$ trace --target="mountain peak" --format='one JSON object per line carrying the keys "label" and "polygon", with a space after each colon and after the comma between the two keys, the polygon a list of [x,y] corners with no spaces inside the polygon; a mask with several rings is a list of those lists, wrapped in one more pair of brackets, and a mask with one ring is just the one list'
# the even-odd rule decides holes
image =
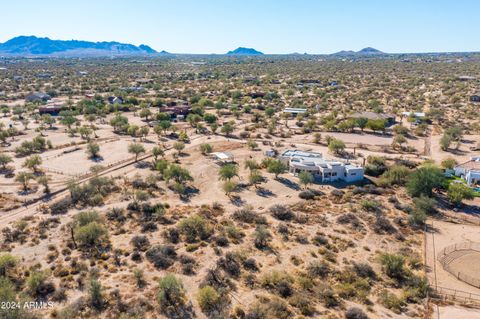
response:
{"label": "mountain peak", "polygon": [[238,47],[238,48],[232,51],[227,52],[227,55],[263,55],[263,53],[252,48]]}
{"label": "mountain peak", "polygon": [[157,53],[152,48],[146,45],[135,46],[135,45],[116,42],[96,42],[73,40],[52,40],[48,37],[24,36],[17,36],[0,45],[0,54],[13,55],[49,55],[72,56],[84,56],[127,55],[140,55]]}
{"label": "mountain peak", "polygon": [[379,54],[383,53],[383,52],[377,49],[371,47],[368,47],[364,48],[357,52],[357,53],[362,54]]}

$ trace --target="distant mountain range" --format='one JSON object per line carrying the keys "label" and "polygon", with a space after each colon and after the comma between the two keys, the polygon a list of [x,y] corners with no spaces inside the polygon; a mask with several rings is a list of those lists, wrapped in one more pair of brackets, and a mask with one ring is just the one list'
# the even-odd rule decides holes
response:
{"label": "distant mountain range", "polygon": [[[0,45],[0,55],[30,56],[35,55],[62,56],[98,56],[121,55],[144,55],[155,54],[158,52],[146,45],[135,46],[135,45],[116,42],[95,42],[72,40],[52,40],[48,38],[41,38],[33,36],[17,36]],[[162,54],[168,54],[168,53],[162,50]]]}
{"label": "distant mountain range", "polygon": [[250,48],[240,47],[232,51],[227,52],[227,55],[263,55],[263,53],[252,48]]}
{"label": "distant mountain range", "polygon": [[367,47],[357,51],[341,51],[331,54],[333,56],[354,56],[363,55],[361,56],[368,55],[378,55],[385,54],[385,53],[381,51],[371,47]]}

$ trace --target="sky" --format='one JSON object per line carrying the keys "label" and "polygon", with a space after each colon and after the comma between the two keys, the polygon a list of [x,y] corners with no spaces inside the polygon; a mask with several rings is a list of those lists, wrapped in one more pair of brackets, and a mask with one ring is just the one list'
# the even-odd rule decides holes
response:
{"label": "sky", "polygon": [[0,43],[19,35],[32,35],[64,40],[115,41],[137,45],[146,44],[159,51],[164,50],[175,53],[225,53],[240,46],[254,48],[265,53],[275,54],[294,53],[326,54],[344,50],[358,50],[370,46],[389,53],[480,51],[479,35],[480,31],[480,1],[473,0],[269,0],[15,0],[0,0],[1,15],[0,22]]}

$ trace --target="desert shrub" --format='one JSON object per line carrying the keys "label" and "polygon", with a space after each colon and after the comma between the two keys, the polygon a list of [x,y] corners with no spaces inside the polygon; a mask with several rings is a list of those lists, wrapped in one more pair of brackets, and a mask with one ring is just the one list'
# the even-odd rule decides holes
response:
{"label": "desert shrub", "polygon": [[165,236],[167,240],[171,243],[175,244],[179,242],[180,238],[180,233],[178,229],[176,228],[168,228],[165,232]]}
{"label": "desert shrub", "polygon": [[185,293],[182,282],[173,275],[172,274],[168,274],[159,280],[159,288],[157,296],[157,299],[161,308],[162,313],[166,314],[168,316],[178,314],[182,308],[186,305],[186,298]]}
{"label": "desert shrub", "polygon": [[145,251],[149,248],[150,244],[150,243],[147,237],[142,235],[136,235],[131,239],[131,243],[134,248],[141,251]]}
{"label": "desert shrub", "polygon": [[108,220],[113,221],[124,222],[126,219],[124,212],[124,211],[122,208],[114,207],[106,213],[106,216]]}
{"label": "desert shrub", "polygon": [[283,205],[278,204],[273,206],[269,209],[272,216],[279,220],[286,221],[292,220],[295,216],[291,209]]}
{"label": "desert shrub", "polygon": [[261,249],[268,247],[269,242],[271,239],[271,235],[267,228],[262,225],[257,227],[254,233],[254,243],[256,248]]}
{"label": "desert shrub", "polygon": [[149,221],[144,223],[143,222],[141,230],[143,233],[148,232],[153,232],[157,230],[158,228],[156,223],[152,221]]}
{"label": "desert shrub", "polygon": [[200,307],[204,313],[208,314],[213,312],[218,311],[222,304],[221,295],[213,287],[209,286],[205,286],[200,288],[197,295],[197,301]]}
{"label": "desert shrub", "polygon": [[398,297],[394,294],[386,290],[384,290],[379,293],[379,302],[388,309],[389,309],[398,314],[404,311],[406,305],[403,299]]}
{"label": "desert shrub", "polygon": [[300,313],[305,316],[310,316],[314,315],[315,311],[315,307],[313,306],[312,301],[309,297],[298,294],[296,294],[289,299],[289,303],[293,306],[300,310]]}
{"label": "desert shrub", "polygon": [[227,247],[229,244],[228,238],[227,238],[224,236],[219,236],[215,238],[215,242],[217,246],[223,247]]}
{"label": "desert shrub", "polygon": [[146,253],[147,258],[156,268],[165,269],[169,268],[173,264],[175,260],[177,255],[174,246],[165,245],[167,246],[156,245],[149,249]]}
{"label": "desert shrub", "polygon": [[184,235],[187,242],[196,242],[200,240],[208,239],[213,232],[213,229],[209,222],[206,219],[199,215],[195,215],[183,219],[178,223],[178,228],[181,234]]}
{"label": "desert shrub", "polygon": [[14,256],[8,253],[3,253],[5,254],[0,255],[0,276],[7,276],[10,270],[15,268],[18,263],[19,260]]}
{"label": "desert shrub", "polygon": [[66,214],[69,208],[72,204],[72,202],[70,198],[64,198],[52,203],[49,207],[50,212],[52,215],[65,214]]}
{"label": "desert shrub", "polygon": [[97,246],[101,246],[108,238],[108,234],[106,229],[102,225],[97,222],[91,222],[83,226],[77,226],[75,233],[75,238],[78,242],[81,247],[86,248],[91,248]]}
{"label": "desert shrub", "polygon": [[351,307],[350,309],[349,307],[345,313],[345,319],[368,319],[368,316],[364,313],[362,309],[355,307]]}
{"label": "desert shrub", "polygon": [[397,254],[385,253],[380,256],[380,262],[386,275],[392,278],[399,280],[403,279],[405,275],[406,270],[405,269],[405,260],[403,256]]}
{"label": "desert shrub", "polygon": [[100,223],[101,219],[98,213],[94,211],[84,211],[77,214],[76,214],[74,218],[76,222],[77,222],[79,226],[84,226],[92,222],[95,222]]}
{"label": "desert shrub", "polygon": [[328,245],[328,238],[322,235],[315,235],[312,239],[313,243],[318,246],[324,246]]}
{"label": "desert shrub", "polygon": [[376,274],[372,267],[367,263],[353,263],[353,267],[352,267],[355,272],[359,277],[364,278],[376,279]]}
{"label": "desert shrub", "polygon": [[390,234],[396,232],[395,228],[387,218],[377,213],[375,221],[373,225],[373,229],[376,233],[380,234],[384,234],[385,233]]}
{"label": "desert shrub", "polygon": [[181,255],[179,259],[182,266],[182,273],[186,275],[191,275],[195,274],[195,270],[196,262],[194,258],[187,255]]}
{"label": "desert shrub", "polygon": [[245,315],[245,319],[264,319],[271,318],[282,319],[286,319],[291,318],[292,314],[288,307],[288,303],[277,297],[272,298],[260,298]]}
{"label": "desert shrub", "polygon": [[310,277],[317,278],[325,278],[331,272],[331,268],[329,264],[327,262],[323,261],[312,261],[307,267],[307,271]]}
{"label": "desert shrub", "polygon": [[253,210],[252,208],[247,206],[247,207],[242,208],[237,210],[233,213],[233,218],[238,221],[250,224],[254,223],[257,217],[257,215]]}
{"label": "desert shrub", "polygon": [[314,199],[318,196],[324,195],[324,193],[320,191],[312,189],[307,189],[309,190],[304,190],[299,193],[299,197],[302,199],[310,200]]}
{"label": "desert shrub", "polygon": [[341,215],[335,220],[340,224],[349,224],[355,229],[359,230],[363,228],[363,224],[362,223],[358,217],[352,213],[346,213]]}
{"label": "desert shrub", "polygon": [[379,211],[380,207],[381,206],[379,202],[370,200],[362,200],[360,204],[362,209],[365,211],[370,212],[375,212]]}
{"label": "desert shrub", "polygon": [[241,271],[241,266],[237,259],[238,259],[236,255],[232,252],[228,252],[225,256],[226,257],[222,257],[217,261],[217,265],[230,275],[237,278],[240,275]]}
{"label": "desert shrub", "polygon": [[49,276],[47,272],[43,271],[32,271],[27,278],[25,283],[29,294],[34,297],[44,297],[51,293],[55,292],[55,287],[48,279]]}
{"label": "desert shrub", "polygon": [[263,275],[260,282],[263,287],[272,291],[283,297],[287,297],[293,295],[293,289],[292,287],[293,279],[287,272],[274,270]]}
{"label": "desert shrub", "polygon": [[101,310],[104,306],[105,301],[104,300],[103,292],[103,288],[100,282],[95,278],[91,278],[89,284],[88,291],[89,297],[89,301],[92,307],[98,310]]}
{"label": "desert shrub", "polygon": [[390,167],[387,171],[382,174],[379,180],[379,184],[382,186],[405,185],[406,182],[410,173],[410,171],[407,167],[398,165],[393,165],[395,166]]}
{"label": "desert shrub", "polygon": [[403,297],[407,302],[412,303],[420,303],[427,296],[429,288],[429,284],[427,279],[423,277],[416,276],[411,274],[406,281],[407,286],[405,291]]}
{"label": "desert shrub", "polygon": [[315,292],[321,302],[324,306],[328,308],[332,308],[336,307],[340,305],[340,300],[338,296],[339,295],[336,295],[334,290],[329,286],[325,284],[322,284],[315,287]]}
{"label": "desert shrub", "polygon": [[413,203],[414,201],[415,210],[422,212],[427,215],[435,214],[437,212],[436,207],[437,202],[434,198],[423,195],[419,196],[421,197],[414,198]]}
{"label": "desert shrub", "polygon": [[248,258],[243,261],[243,267],[248,270],[257,271],[258,269],[258,267],[255,259],[251,258]]}

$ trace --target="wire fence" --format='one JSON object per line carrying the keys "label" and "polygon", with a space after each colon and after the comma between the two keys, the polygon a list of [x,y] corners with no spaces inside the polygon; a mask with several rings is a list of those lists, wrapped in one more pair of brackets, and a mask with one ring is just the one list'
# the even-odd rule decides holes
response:
{"label": "wire fence", "polygon": [[457,243],[446,247],[439,251],[437,255],[437,259],[445,270],[456,277],[457,279],[475,287],[480,288],[480,278],[474,277],[457,270],[451,267],[451,263],[457,259],[470,254],[480,252],[480,243],[472,242],[463,242],[461,243]]}
{"label": "wire fence", "polygon": [[457,302],[462,304],[473,305],[480,305],[480,295],[478,294],[468,292],[454,289],[437,286],[438,287],[431,287],[429,297],[433,299],[439,299],[443,301]]}

